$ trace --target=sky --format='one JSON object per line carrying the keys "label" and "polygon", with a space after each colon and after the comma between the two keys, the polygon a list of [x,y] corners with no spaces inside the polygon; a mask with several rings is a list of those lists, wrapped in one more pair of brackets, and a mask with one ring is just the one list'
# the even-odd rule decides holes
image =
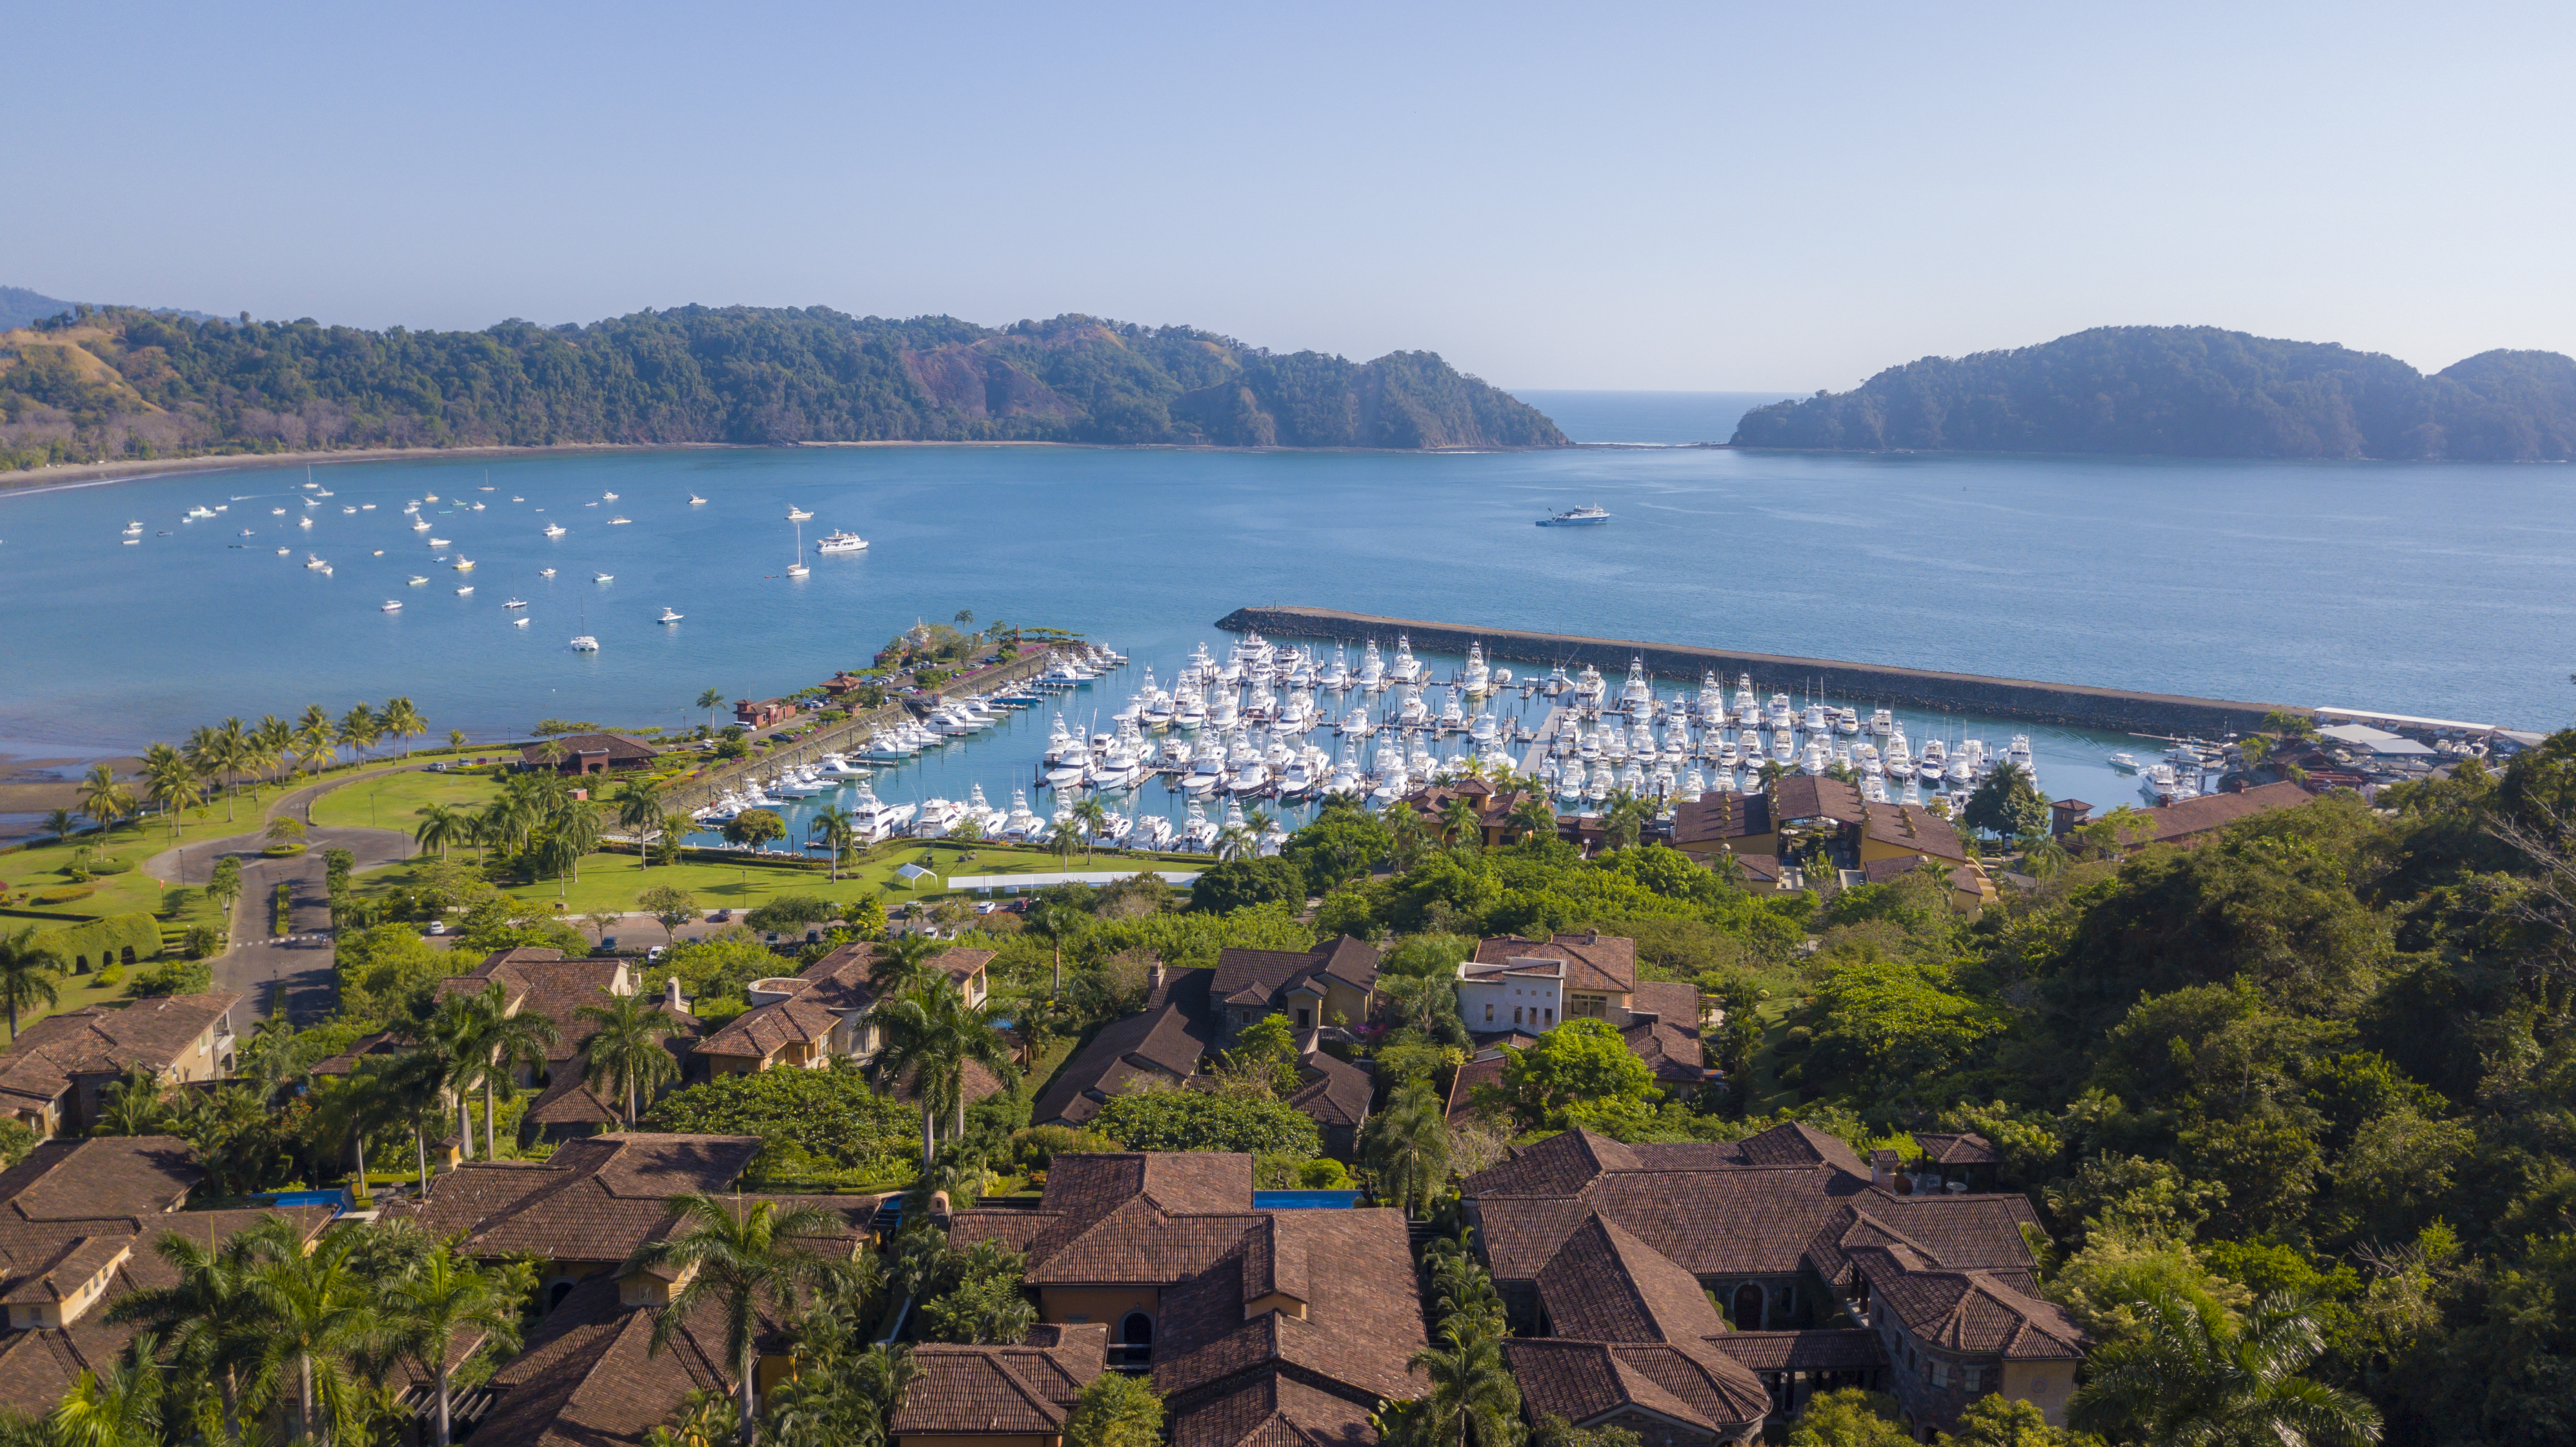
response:
{"label": "sky", "polygon": [[1065,312],[1204,327],[1279,350],[1434,350],[1489,381],[1524,388],[1839,390],[1901,360],[2029,344],[2098,324],[2207,324],[2388,352],[2430,371],[2493,346],[2576,351],[2565,72],[2576,55],[2576,6],[1336,4],[988,4],[14,6],[11,129],[0,281],[56,296],[376,326],[475,328],[512,316],[556,324],[682,304],[822,305],[864,315],[945,313],[992,325]]}

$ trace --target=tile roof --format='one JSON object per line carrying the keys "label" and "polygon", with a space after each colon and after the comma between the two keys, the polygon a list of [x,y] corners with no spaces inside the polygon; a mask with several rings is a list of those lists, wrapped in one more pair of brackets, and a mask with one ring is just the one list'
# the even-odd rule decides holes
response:
{"label": "tile roof", "polygon": [[636,1442],[679,1412],[692,1390],[723,1392],[731,1388],[721,1304],[711,1297],[679,1326],[659,1353],[650,1348],[659,1308],[622,1305],[616,1278],[601,1274],[579,1282],[537,1325],[524,1351],[495,1369],[489,1384],[499,1393],[491,1411],[475,1429],[473,1440],[485,1447],[593,1447]]}
{"label": "tile roof", "polygon": [[1627,1344],[1556,1339],[1511,1338],[1502,1343],[1506,1359],[1532,1417],[1559,1416],[1578,1426],[1626,1409],[1641,1410],[1721,1439],[1743,1435],[1769,1411],[1768,1394],[1746,1368],[1707,1344]]}
{"label": "tile roof", "polygon": [[1512,936],[1481,940],[1472,959],[1478,963],[1497,964],[1524,958],[1552,958],[1567,961],[1566,990],[1629,994],[1636,987],[1635,940],[1589,932],[1581,934],[1558,934],[1543,942]]}
{"label": "tile roof", "polygon": [[2303,806],[2314,798],[2298,783],[2284,781],[2263,785],[2236,793],[2207,794],[2174,804],[2154,807],[2145,811],[2154,824],[2154,833],[2147,842],[2162,843],[2179,842],[2273,810]]}
{"label": "tile roof", "polygon": [[1279,1002],[1287,992],[1326,976],[1364,991],[1373,989],[1377,974],[1379,953],[1373,946],[1344,935],[1326,947],[1300,952],[1230,948],[1220,951],[1210,987],[1211,998],[1229,1003]]}
{"label": "tile roof", "polygon": [[[1221,1386],[1253,1373],[1284,1369],[1307,1381],[1336,1383],[1368,1399],[1417,1396],[1425,1384],[1405,1366],[1411,1354],[1428,1344],[1404,1218],[1391,1208],[1266,1212],[1241,1229],[1227,1253],[1193,1276],[1162,1291],[1153,1373],[1155,1390],[1172,1397]],[[1305,1303],[1303,1318],[1279,1309],[1247,1315],[1251,1303],[1276,1293]]]}
{"label": "tile roof", "polygon": [[1927,1263],[1955,1269],[2013,1273],[2026,1276],[2037,1266],[2021,1226],[2038,1224],[2027,1198],[2017,1193],[1975,1193],[1904,1196],[1872,1188],[1837,1203],[1820,1222],[1806,1253],[1812,1268],[1838,1288],[1851,1281],[1853,1252],[1869,1247],[1898,1247],[1914,1251]]}
{"label": "tile roof", "polygon": [[1596,1213],[1588,1215],[1541,1269],[1536,1282],[1554,1336],[1588,1340],[1631,1342],[1691,1340],[1725,1331],[1725,1324],[1693,1276],[1624,1229]]}
{"label": "tile roof", "polygon": [[1036,1124],[1063,1123],[1080,1125],[1096,1114],[1101,1104],[1139,1076],[1186,1080],[1222,1032],[1210,995],[1216,972],[1207,968],[1170,971],[1163,984],[1152,989],[1142,1010],[1102,1027],[1082,1050],[1063,1066],[1033,1107],[1032,1120]]}
{"label": "tile roof", "polygon": [[1968,856],[1955,827],[1925,807],[1888,803],[1865,804],[1864,838],[1955,863],[1964,863]]}
{"label": "tile roof", "polygon": [[136,1063],[160,1072],[194,1049],[197,1038],[219,1023],[242,998],[237,992],[161,996],[114,1006],[90,1006],[47,1016],[24,1029],[0,1060],[0,1099],[10,1099],[18,1109],[37,1109],[62,1097],[76,1074],[116,1074]]}
{"label": "tile roof", "polygon": [[1676,805],[1671,828],[1671,839],[1677,847],[1693,844],[1718,843],[1774,833],[1769,799],[1761,796],[1748,796],[1728,791],[1704,792],[1698,799]]}
{"label": "tile roof", "polygon": [[1103,1324],[1035,1327],[1026,1341],[1013,1345],[922,1344],[913,1349],[912,1360],[921,1372],[905,1394],[891,1426],[896,1435],[1059,1435],[1081,1389],[1104,1371],[1108,1328]]}
{"label": "tile roof", "polygon": [[1876,1332],[1863,1328],[1774,1331],[1731,1331],[1708,1339],[1720,1350],[1753,1371],[1808,1371],[1868,1369],[1888,1364],[1882,1340]]}
{"label": "tile roof", "polygon": [[1074,1153],[1054,1158],[1039,1210],[989,1208],[960,1211],[951,1221],[951,1240],[961,1246],[982,1238],[1004,1239],[1029,1255],[1027,1279],[1031,1285],[1171,1283],[1199,1273],[1230,1249],[1259,1217],[1252,1209],[1253,1159],[1240,1153]]}
{"label": "tile roof", "polygon": [[1999,1156],[1989,1141],[1980,1135],[1972,1133],[1917,1133],[1913,1137],[1931,1163],[1942,1165],[1992,1164],[1999,1162]]}
{"label": "tile roof", "polygon": [[1856,785],[1824,775],[1791,774],[1778,779],[1769,790],[1772,817],[1783,822],[1823,818],[1846,824],[1859,824],[1865,820],[1864,803]]}
{"label": "tile roof", "polygon": [[1378,1440],[1367,1407],[1276,1371],[1264,1371],[1225,1391],[1174,1408],[1171,1423],[1174,1447],[1374,1447]]}
{"label": "tile roof", "polygon": [[[632,737],[607,733],[591,732],[564,736],[557,740],[562,752],[559,768],[575,765],[585,755],[603,755],[612,762],[640,763],[656,757],[658,750]],[[541,752],[546,746],[543,742],[523,747],[520,752],[523,763],[531,767],[543,766]]]}
{"label": "tile roof", "polygon": [[624,960],[613,958],[566,958],[556,949],[522,946],[489,954],[470,971],[438,982],[438,998],[478,993],[497,982],[520,1010],[541,1014],[555,1024],[559,1038],[546,1050],[549,1062],[572,1060],[597,1027],[579,1016],[580,1009],[600,1005],[610,993],[631,993],[635,986]]}
{"label": "tile roof", "polygon": [[736,1182],[761,1144],[758,1137],[640,1133],[615,1133],[565,1141],[547,1162],[472,1162],[457,1167],[438,1179],[428,1203],[403,1212],[435,1238],[466,1232],[469,1249],[479,1257],[522,1251],[556,1260],[622,1262],[636,1247],[669,1229],[668,1197],[686,1192],[724,1192]]}
{"label": "tile roof", "polygon": [[1286,1102],[1326,1127],[1357,1127],[1366,1121],[1374,1091],[1374,1076],[1370,1066],[1343,1061],[1320,1050],[1306,1052],[1301,1063],[1301,1086]]}
{"label": "tile roof", "polygon": [[149,1215],[175,1211],[204,1176],[185,1140],[169,1136],[45,1139],[24,1158],[0,1173],[0,1219],[9,1222],[63,1222],[110,1217]]}
{"label": "tile roof", "polygon": [[1985,1271],[1918,1270],[1869,1270],[1872,1299],[1894,1313],[1910,1331],[1935,1346],[1964,1353],[1997,1354],[2008,1360],[2056,1360],[2080,1358],[2089,1338],[2062,1309],[2023,1290],[2003,1276]]}

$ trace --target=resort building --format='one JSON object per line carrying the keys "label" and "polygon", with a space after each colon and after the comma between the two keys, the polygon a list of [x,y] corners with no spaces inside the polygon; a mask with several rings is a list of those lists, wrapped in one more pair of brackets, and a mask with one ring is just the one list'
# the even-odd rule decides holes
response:
{"label": "resort building", "polygon": [[1981,864],[1971,857],[1954,826],[1924,806],[1864,802],[1856,786],[1825,776],[1784,775],[1761,796],[1714,792],[1676,806],[1671,829],[1671,846],[1710,864],[1730,856],[1755,888],[1799,887],[1800,871],[1786,861],[1820,851],[1839,869],[1857,872],[1863,882],[1883,883],[1930,864],[1944,873],[1953,907],[1970,914],[1995,901],[1996,891]]}
{"label": "resort building", "polygon": [[[699,1074],[751,1074],[780,1066],[821,1069],[837,1057],[862,1061],[874,1055],[881,1041],[866,1017],[877,996],[870,982],[883,948],[874,942],[856,941],[838,947],[796,975],[753,980],[747,990],[751,1008],[695,1043],[692,1052]],[[986,970],[994,951],[950,948],[929,959],[925,968],[952,981],[969,1006],[981,1005],[990,994]],[[969,1072],[982,1087],[969,1093],[978,1100],[999,1086],[986,1071],[970,1064]]]}
{"label": "resort building", "polygon": [[1463,800],[1475,814],[1476,842],[1490,848],[1509,842],[1518,832],[1512,816],[1529,794],[1525,790],[1500,788],[1481,778],[1463,776],[1416,789],[1405,795],[1402,802],[1436,832],[1446,827],[1451,802]]}
{"label": "resort building", "polygon": [[656,747],[627,736],[603,733],[582,733],[528,745],[519,751],[522,770],[547,771],[569,776],[598,775],[646,768],[659,755]]}
{"label": "resort building", "polygon": [[[2023,1232],[2037,1223],[2025,1196],[1968,1191],[1964,1180],[1928,1190],[1884,1160],[1865,1162],[1838,1138],[1791,1123],[1733,1143],[1627,1145],[1581,1129],[1552,1137],[1469,1179],[1463,1187],[1479,1244],[1518,1333],[1552,1344],[1507,1346],[1534,1409],[1563,1413],[1575,1426],[1657,1424],[1652,1438],[1699,1444],[1750,1440],[1766,1414],[1794,1415],[1815,1392],[1853,1384],[1892,1392],[1916,1435],[1955,1430],[1961,1410],[1992,1391],[2029,1400],[2059,1426],[2086,1338],[2062,1310],[2038,1297],[2035,1258]],[[1979,1137],[1939,1138],[1952,1157],[1992,1151]],[[1704,1291],[1716,1306],[1705,1313],[1692,1299]],[[1710,1331],[1721,1311],[1733,1330]]]}
{"label": "resort building", "polygon": [[47,1016],[24,1029],[0,1062],[0,1111],[30,1127],[40,1137],[83,1134],[97,1121],[102,1095],[131,1069],[142,1068],[167,1085],[219,1079],[232,1074],[236,1042],[230,1014],[242,999],[236,992],[157,996],[120,1004],[90,1006]]}
{"label": "resort building", "polygon": [[731,711],[736,722],[752,730],[763,729],[791,720],[797,712],[796,705],[786,699],[773,698],[762,700],[736,700]]}
{"label": "resort building", "polygon": [[1105,1370],[1108,1327],[1095,1325],[1040,1324],[1014,1345],[921,1344],[910,1356],[917,1373],[890,1425],[897,1447],[1061,1447],[1066,1421],[1082,1389]]}

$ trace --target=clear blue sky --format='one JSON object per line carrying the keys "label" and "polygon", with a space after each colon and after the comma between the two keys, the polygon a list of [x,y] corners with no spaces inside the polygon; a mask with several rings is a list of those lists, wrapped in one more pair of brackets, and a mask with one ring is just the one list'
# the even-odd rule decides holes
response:
{"label": "clear blue sky", "polygon": [[2566,6],[1342,5],[861,5],[15,6],[8,22],[10,129],[0,280],[58,296],[360,323],[473,328],[513,315],[561,323],[680,303],[816,304],[889,316],[942,311],[990,324],[1073,310],[1364,357],[1419,346],[1506,386],[1839,389],[1894,361],[2032,342],[2094,324],[2201,322],[2388,351],[2430,370],[2494,345],[2576,351],[2567,86],[2576,11]]}

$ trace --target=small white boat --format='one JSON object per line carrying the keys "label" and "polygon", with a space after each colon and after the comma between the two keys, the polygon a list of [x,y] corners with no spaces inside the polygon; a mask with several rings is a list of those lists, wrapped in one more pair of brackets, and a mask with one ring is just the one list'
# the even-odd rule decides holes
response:
{"label": "small white boat", "polygon": [[522,496],[515,495],[509,500],[513,503],[523,503],[527,500]]}
{"label": "small white boat", "polygon": [[380,549],[372,550],[371,556],[382,557],[384,550]]}
{"label": "small white boat", "polygon": [[666,605],[656,621],[665,624],[675,623],[682,620],[684,615]]}
{"label": "small white boat", "polygon": [[594,583],[606,583],[613,580],[614,575],[606,572],[602,572],[594,574]]}
{"label": "small white boat", "polygon": [[380,611],[389,613],[401,611],[403,605],[400,601],[389,599],[381,605]]}
{"label": "small white boat", "polygon": [[619,495],[613,491],[604,491],[602,495],[602,500],[609,501],[614,501],[619,499]]}
{"label": "small white boat", "polygon": [[543,531],[544,535],[550,538],[564,535],[568,530],[557,524],[550,523]]}
{"label": "small white boat", "polygon": [[428,546],[434,548],[441,548],[450,546],[450,540],[441,539],[432,537],[426,540]]}
{"label": "small white boat", "polygon": [[521,616],[512,620],[514,626],[523,627],[528,626],[531,620],[526,616]]}
{"label": "small white boat", "polygon": [[800,562],[793,563],[786,569],[786,576],[793,578],[802,578],[810,576],[810,567]]}
{"label": "small white boat", "polygon": [[276,550],[278,556],[286,556],[290,554],[291,549],[286,547],[281,547]]}
{"label": "small white boat", "polygon": [[455,593],[459,596],[463,596],[470,595],[474,590],[473,585],[465,585],[455,589]]}
{"label": "small white boat", "polygon": [[799,522],[811,519],[813,515],[810,511],[797,508],[791,505],[787,515],[787,520]]}
{"label": "small white boat", "polygon": [[631,523],[631,519],[623,516],[617,516],[608,520],[608,525],[623,525]]}
{"label": "small white boat", "polygon": [[317,570],[327,567],[327,563],[316,555],[308,554],[308,560],[305,565],[308,569]]}
{"label": "small white boat", "polygon": [[461,557],[451,565],[456,571],[469,571],[476,566],[474,560]]}
{"label": "small white boat", "polygon": [[688,499],[688,505],[694,506],[705,504],[708,500],[693,493]]}
{"label": "small white boat", "polygon": [[2124,751],[2112,754],[2107,761],[2111,767],[2120,772],[2134,774],[2139,772],[2141,765],[2130,753]]}
{"label": "small white boat", "polygon": [[557,571],[554,567],[549,567],[544,569],[540,570],[540,576],[548,578],[556,576]]}
{"label": "small white boat", "polygon": [[599,645],[597,639],[590,635],[580,635],[570,639],[570,646],[574,651],[591,652],[599,651]]}
{"label": "small white boat", "polygon": [[528,605],[525,600],[513,597],[505,602],[503,606],[507,610],[525,609]]}
{"label": "small white boat", "polygon": [[410,585],[415,586],[425,585],[429,580],[424,575],[413,575],[408,580]]}

